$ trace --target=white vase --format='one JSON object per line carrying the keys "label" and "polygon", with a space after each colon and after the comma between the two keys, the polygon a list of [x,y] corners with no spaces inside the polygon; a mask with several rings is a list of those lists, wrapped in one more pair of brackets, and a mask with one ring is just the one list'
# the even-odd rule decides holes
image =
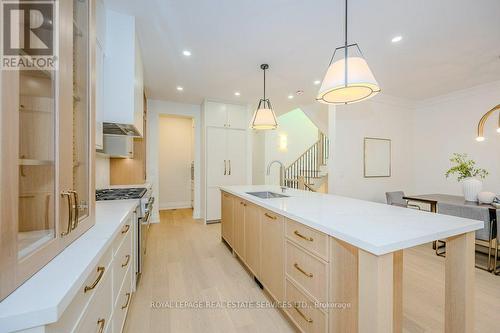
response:
{"label": "white vase", "polygon": [[463,193],[466,201],[471,201],[475,202],[478,201],[478,193],[481,192],[482,188],[482,182],[474,177],[470,177],[463,180],[462,181]]}

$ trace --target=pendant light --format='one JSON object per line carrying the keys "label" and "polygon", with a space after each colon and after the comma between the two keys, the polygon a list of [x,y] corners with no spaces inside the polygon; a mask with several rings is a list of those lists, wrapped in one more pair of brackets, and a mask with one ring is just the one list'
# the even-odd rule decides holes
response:
{"label": "pendant light", "polygon": [[380,92],[380,88],[363,55],[359,47],[356,43],[352,44],[348,44],[347,34],[348,28],[348,9],[347,0],[345,2],[345,36],[344,45],[336,48],[331,59],[327,72],[324,78],[316,99],[320,102],[328,104],[348,104],[358,102],[372,97]]}
{"label": "pendant light", "polygon": [[257,130],[264,130],[275,129],[278,127],[277,120],[276,116],[272,108],[270,101],[266,96],[266,71],[270,66],[267,64],[263,64],[259,67],[263,70],[264,84],[264,91],[263,98],[259,100],[258,106],[253,116],[251,124],[251,128]]}

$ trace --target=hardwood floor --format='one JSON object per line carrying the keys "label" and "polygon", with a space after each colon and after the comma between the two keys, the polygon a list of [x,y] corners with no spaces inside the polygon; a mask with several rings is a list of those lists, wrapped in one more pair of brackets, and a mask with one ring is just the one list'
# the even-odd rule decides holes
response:
{"label": "hardwood floor", "polygon": [[[192,210],[161,211],[161,223],[152,226],[149,236],[147,252],[143,276],[131,303],[125,327],[125,333],[186,332],[295,332],[293,328],[279,311],[274,309],[237,309],[224,307],[203,309],[187,308],[167,308],[168,301],[209,301],[217,302],[230,301],[239,302],[243,301],[264,302],[269,300],[258,287],[248,273],[220,240],[220,224],[205,225],[192,219]],[[418,333],[423,332],[444,332],[444,259],[436,256],[430,246],[426,245],[404,251],[404,332]],[[476,301],[475,305],[476,321],[475,332],[500,332],[500,276],[496,276],[476,268]]]}

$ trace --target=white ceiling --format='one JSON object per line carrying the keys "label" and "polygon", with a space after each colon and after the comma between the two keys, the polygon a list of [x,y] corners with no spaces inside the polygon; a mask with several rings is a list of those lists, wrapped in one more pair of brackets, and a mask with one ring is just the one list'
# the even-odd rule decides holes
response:
{"label": "white ceiling", "polygon": [[[261,63],[269,63],[268,80],[268,94],[278,113],[286,112],[298,105],[313,103],[318,88],[312,81],[322,78],[334,48],[342,44],[343,24],[343,0],[105,0],[108,8],[136,16],[138,34],[144,63],[146,91],[149,98],[199,104],[205,97],[256,104],[262,93],[262,73],[259,67]],[[359,44],[384,92],[397,97],[420,100],[500,79],[500,0],[349,0],[350,13],[349,40]],[[288,101],[287,96],[300,89],[305,93]],[[403,40],[397,44],[391,44],[391,38],[401,33]],[[192,51],[192,56],[188,58],[182,55],[184,49]],[[185,88],[181,93],[175,89],[178,85]],[[233,96],[235,91],[242,92],[240,97]]]}

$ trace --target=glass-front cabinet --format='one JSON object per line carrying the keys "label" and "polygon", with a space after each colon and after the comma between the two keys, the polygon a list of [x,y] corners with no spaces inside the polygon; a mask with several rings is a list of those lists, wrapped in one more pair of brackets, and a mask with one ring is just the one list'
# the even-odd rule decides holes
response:
{"label": "glass-front cabinet", "polygon": [[55,69],[35,67],[29,70],[1,70],[0,75],[0,94],[1,102],[0,127],[1,173],[0,203],[1,209],[0,232],[0,301],[7,296],[93,225],[95,200],[94,185],[94,94],[93,72],[95,48],[93,23],[93,0],[60,0],[53,20],[42,25],[49,33],[54,31],[55,47],[58,62]]}

